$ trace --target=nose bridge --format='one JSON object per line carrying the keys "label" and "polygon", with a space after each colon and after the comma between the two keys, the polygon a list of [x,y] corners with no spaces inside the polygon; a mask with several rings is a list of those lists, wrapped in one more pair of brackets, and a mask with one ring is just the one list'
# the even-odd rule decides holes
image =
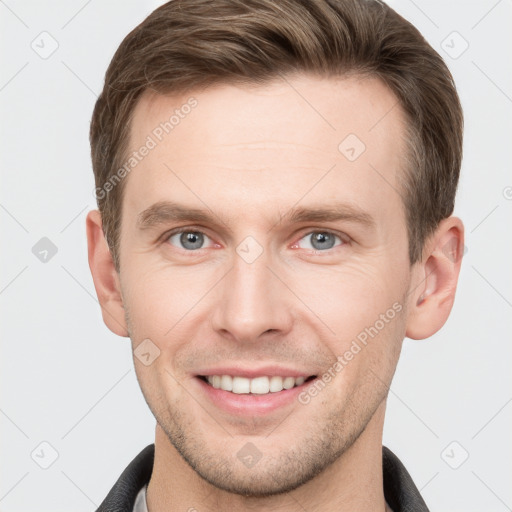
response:
{"label": "nose bridge", "polygon": [[249,237],[237,247],[233,257],[233,265],[231,269],[223,280],[213,320],[213,325],[215,329],[224,333],[229,332],[236,340],[248,342],[256,340],[260,335],[269,330],[285,332],[291,327],[291,305],[286,303],[290,300],[289,294],[285,294],[284,286],[273,274],[268,267],[270,263],[269,253],[253,239]]}

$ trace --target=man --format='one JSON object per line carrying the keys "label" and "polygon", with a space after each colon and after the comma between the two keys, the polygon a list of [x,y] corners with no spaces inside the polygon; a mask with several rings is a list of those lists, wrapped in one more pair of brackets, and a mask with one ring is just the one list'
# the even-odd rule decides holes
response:
{"label": "man", "polygon": [[404,338],[425,339],[442,327],[452,309],[463,248],[463,224],[452,215],[462,153],[462,112],[452,78],[445,64],[414,27],[381,2],[358,0],[174,0],[160,7],[126,37],[110,64],[91,124],[91,145],[99,209],[86,217],[90,267],[106,325],[116,334],[132,338],[136,373],[145,398],[157,421],[155,441],[134,459],[101,505],[99,511],[228,511],[234,510],[383,511],[428,510],[406,469],[382,441],[386,399]]}

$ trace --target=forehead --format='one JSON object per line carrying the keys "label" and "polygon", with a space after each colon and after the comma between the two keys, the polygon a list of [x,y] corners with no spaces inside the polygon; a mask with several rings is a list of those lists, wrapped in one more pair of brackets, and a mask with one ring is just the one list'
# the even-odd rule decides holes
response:
{"label": "forehead", "polygon": [[137,104],[132,119],[129,148],[131,152],[137,152],[145,146],[151,147],[129,172],[124,199],[128,211],[140,211],[155,202],[173,198],[178,194],[194,205],[204,207],[204,202],[222,212],[243,202],[246,211],[261,210],[262,205],[291,205],[304,198],[312,201],[341,199],[359,203],[369,208],[389,209],[400,199],[399,171],[403,165],[404,147],[404,116],[396,98],[386,85],[376,78],[323,78],[299,75],[276,80],[265,85],[247,85],[219,84],[203,90],[177,95],[144,94]]}

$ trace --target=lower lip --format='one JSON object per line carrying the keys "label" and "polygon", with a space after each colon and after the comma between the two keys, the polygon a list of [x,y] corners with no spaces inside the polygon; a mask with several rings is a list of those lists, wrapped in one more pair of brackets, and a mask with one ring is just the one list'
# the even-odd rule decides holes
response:
{"label": "lower lip", "polygon": [[233,415],[240,415],[263,416],[291,404],[295,401],[298,401],[297,397],[304,389],[314,382],[314,378],[302,384],[302,385],[278,392],[272,392],[265,394],[238,394],[223,390],[219,388],[215,388],[197,376],[196,378],[201,388],[206,395],[216,406]]}

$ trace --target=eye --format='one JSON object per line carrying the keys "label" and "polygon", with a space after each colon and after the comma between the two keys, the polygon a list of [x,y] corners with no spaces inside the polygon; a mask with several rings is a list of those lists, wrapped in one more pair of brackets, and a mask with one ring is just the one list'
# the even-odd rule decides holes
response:
{"label": "eye", "polygon": [[295,244],[295,247],[310,249],[321,251],[332,249],[336,244],[336,240],[342,243],[340,245],[344,243],[339,236],[331,232],[327,231],[315,231],[310,233],[309,233]]}
{"label": "eye", "polygon": [[181,249],[185,249],[187,251],[193,251],[204,248],[204,245],[206,241],[210,240],[208,236],[200,231],[188,230],[180,230],[182,231],[175,232],[169,235],[166,239],[170,244],[176,246]]}

